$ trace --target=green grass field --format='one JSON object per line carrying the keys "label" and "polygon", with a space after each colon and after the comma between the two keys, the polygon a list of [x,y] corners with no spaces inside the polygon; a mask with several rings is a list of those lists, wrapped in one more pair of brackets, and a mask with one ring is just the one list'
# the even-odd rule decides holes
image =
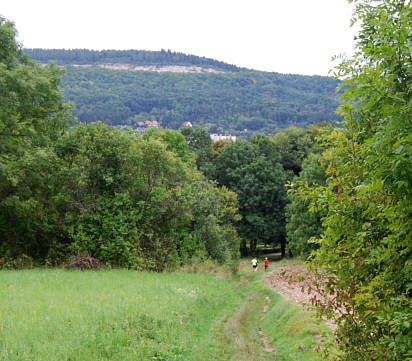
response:
{"label": "green grass field", "polygon": [[140,273],[118,270],[86,272],[55,270],[31,270],[27,271],[0,271],[0,360],[171,360],[196,360],[199,349],[207,349],[211,327],[240,303],[241,295],[231,284],[210,275],[181,273],[168,274]]}
{"label": "green grass field", "polygon": [[[275,323],[280,318],[275,309],[279,303],[274,301],[262,322],[262,313],[266,294],[275,299],[276,295],[272,291],[266,290],[256,274],[250,277],[250,282],[242,282],[239,278],[225,281],[210,274],[192,273],[141,273],[123,270],[105,270],[84,272],[59,270],[27,270],[23,271],[0,271],[0,360],[83,360],[194,360],[198,361],[215,360],[284,360],[278,343],[288,343],[287,339],[274,335],[271,330],[277,327]],[[258,332],[262,327],[279,350],[276,355],[265,352]],[[322,360],[311,357],[306,360]]]}

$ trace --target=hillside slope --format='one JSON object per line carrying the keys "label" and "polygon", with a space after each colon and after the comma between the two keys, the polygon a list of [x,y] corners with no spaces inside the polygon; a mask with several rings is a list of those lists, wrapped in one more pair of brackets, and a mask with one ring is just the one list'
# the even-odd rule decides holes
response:
{"label": "hillside slope", "polygon": [[167,51],[158,52],[134,51],[49,50],[37,49],[26,49],[25,52],[34,59],[45,63],[53,61],[66,67],[67,71],[62,81],[62,85],[66,100],[75,102],[74,115],[84,122],[100,120],[113,125],[127,125],[137,127],[147,120],[157,120],[161,126],[176,129],[185,121],[189,121],[196,127],[205,127],[211,132],[230,133],[247,137],[257,132],[272,134],[291,125],[305,126],[309,124],[324,121],[334,122],[340,119],[335,113],[338,103],[335,91],[338,82],[329,77],[313,76],[288,75],[243,69],[211,59]]}

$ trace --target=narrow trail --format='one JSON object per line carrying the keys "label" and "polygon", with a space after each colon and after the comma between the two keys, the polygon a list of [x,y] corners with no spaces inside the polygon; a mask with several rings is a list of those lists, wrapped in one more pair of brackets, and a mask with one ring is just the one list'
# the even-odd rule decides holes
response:
{"label": "narrow trail", "polygon": [[[275,354],[277,354],[276,348],[272,347],[266,335],[262,329],[259,329],[259,332],[258,332],[261,337],[262,342],[264,345],[264,351],[267,352]],[[269,305],[271,301],[270,297],[266,296],[265,298],[266,302],[266,304],[263,308],[263,314],[261,318],[261,321],[263,321],[265,314],[269,309],[270,306]]]}
{"label": "narrow trail", "polygon": [[[311,360],[323,360],[314,354],[327,339],[327,332],[323,327],[318,328],[309,314],[303,312],[297,316],[294,308],[288,308],[283,302],[305,304],[308,300],[308,295],[301,292],[301,285],[291,284],[282,275],[283,270],[303,271],[303,265],[295,263],[291,261],[273,262],[270,271],[266,272],[259,270],[253,273],[250,269],[250,263],[245,260],[241,265],[238,287],[243,289],[246,297],[235,311],[224,320],[217,330],[220,336],[220,342],[226,344],[226,353],[215,360],[246,361],[273,361],[291,359],[302,361]],[[282,319],[283,315],[287,315],[291,312],[291,318]],[[274,307],[282,307],[281,315]],[[276,292],[276,297],[270,293],[266,289]],[[285,300],[279,303],[278,294]],[[308,331],[310,335],[306,336]]]}
{"label": "narrow trail", "polygon": [[243,302],[235,312],[224,321],[219,332],[222,336],[223,340],[227,345],[227,350],[231,361],[274,361],[278,360],[276,348],[271,345],[269,339],[265,333],[261,326],[266,314],[270,308],[271,298],[258,291],[250,290],[256,280],[256,274],[249,272],[242,275],[239,280],[239,287],[249,288],[250,292]]}

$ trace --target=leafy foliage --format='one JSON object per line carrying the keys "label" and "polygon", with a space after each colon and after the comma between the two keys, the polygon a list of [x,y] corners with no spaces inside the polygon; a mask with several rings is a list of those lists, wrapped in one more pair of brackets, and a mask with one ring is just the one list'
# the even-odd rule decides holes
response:
{"label": "leafy foliage", "polygon": [[[257,240],[267,243],[284,243],[285,234],[284,227],[284,208],[286,201],[286,190],[284,186],[286,179],[286,175],[273,150],[273,143],[268,137],[261,135],[250,142],[240,141],[226,145],[221,152],[215,159],[216,169],[216,178],[220,184],[226,186],[237,194],[239,198],[239,211],[242,217],[238,224],[239,233],[243,238],[251,241],[251,251],[255,252]],[[246,251],[245,243],[242,248]]]}
{"label": "leafy foliage", "polygon": [[210,136],[208,132],[203,128],[199,128],[183,127],[180,131],[183,136],[184,136],[189,147],[194,154],[196,154],[196,162],[197,168],[210,178],[213,178],[215,171],[214,167],[211,161],[212,157],[212,141]]}
{"label": "leafy foliage", "polygon": [[[189,261],[194,257],[205,259],[210,257],[223,263],[237,258],[236,233],[230,230],[231,217],[236,217],[236,199],[223,190],[218,191],[192,167],[192,162],[186,163],[173,153],[167,150],[166,144],[152,137],[141,138],[137,132],[117,130],[96,122],[87,126],[81,125],[61,139],[57,147],[58,154],[68,163],[66,194],[69,194],[69,224],[74,242],[70,247],[74,253],[88,253],[106,262],[123,266],[159,270],[179,265],[181,260]],[[213,217],[213,221],[203,224],[200,218]],[[225,206],[232,202],[230,218]],[[198,232],[209,237],[195,237]],[[219,205],[218,214],[211,209]],[[202,193],[197,188],[197,183],[201,183]],[[190,249],[189,243],[193,243]]]}
{"label": "leafy foliage", "polygon": [[25,56],[15,40],[16,32],[12,23],[0,17],[0,232],[2,236],[0,243],[0,252],[7,260],[26,253],[39,257],[46,257],[50,244],[54,243],[60,218],[56,209],[59,200],[55,198],[60,184],[52,176],[58,166],[58,162],[52,150],[54,143],[71,122],[67,104],[63,103],[62,94],[58,86],[62,71],[54,66],[42,67]]}
{"label": "leafy foliage", "polygon": [[322,147],[316,139],[319,135],[330,133],[334,127],[331,123],[323,122],[318,124],[309,126],[308,129],[292,126],[274,135],[273,140],[275,144],[276,151],[280,156],[280,160],[285,170],[292,172],[293,175],[298,176],[302,169],[302,163],[311,153],[319,153],[322,151]]}
{"label": "leafy foliage", "polygon": [[[309,201],[303,199],[296,194],[286,206],[285,215],[286,213],[286,230],[288,247],[294,256],[298,256],[307,259],[312,251],[318,248],[318,244],[309,242],[311,237],[319,237],[324,230],[321,221],[322,213],[314,214],[309,212]],[[299,176],[294,179],[292,186],[293,188],[297,184],[305,183],[311,186],[316,185],[326,185],[326,177],[325,168],[319,164],[320,154],[312,153],[302,162],[302,170]]]}
{"label": "leafy foliage", "polygon": [[340,111],[344,118],[344,129],[336,129],[324,141],[331,147],[323,155],[329,163],[328,168],[329,176],[327,185],[315,187],[303,186],[300,191],[313,201],[311,209],[326,212],[323,223],[327,230],[317,241],[320,247],[313,261],[313,268],[327,270],[328,280],[323,291],[332,295],[327,303],[321,304],[321,312],[335,319],[338,325],[337,342],[344,353],[343,360],[403,360],[412,358],[411,295],[412,256],[411,251],[412,170],[411,157],[412,152],[411,123],[412,67],[410,34],[412,26],[412,10],[410,2],[398,0],[372,1],[363,0],[357,2],[355,16],[362,22],[357,45],[358,51],[353,59],[344,61],[337,69],[337,74],[346,78]]}

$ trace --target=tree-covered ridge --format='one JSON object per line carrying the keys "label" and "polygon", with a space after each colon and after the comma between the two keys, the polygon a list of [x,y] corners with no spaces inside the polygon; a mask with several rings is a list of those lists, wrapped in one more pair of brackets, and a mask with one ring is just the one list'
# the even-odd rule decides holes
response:
{"label": "tree-covered ridge", "polygon": [[187,74],[119,71],[102,69],[82,69],[69,67],[61,83],[67,99],[76,103],[74,113],[80,121],[87,122],[101,120],[108,124],[138,126],[139,122],[155,118],[163,127],[178,129],[184,121],[189,121],[196,127],[203,127],[212,132],[230,132],[234,134],[243,134],[245,128],[250,132],[258,131],[271,134],[291,125],[304,125],[326,121],[335,121],[340,119],[334,112],[338,104],[334,92],[337,82],[323,77],[316,78],[254,72],[229,73],[225,74]]}
{"label": "tree-covered ridge", "polygon": [[[292,125],[305,126],[323,121],[334,122],[341,118],[335,112],[338,105],[338,97],[335,90],[339,82],[328,77],[292,75],[254,71],[243,71],[219,73],[202,73],[198,74],[111,70],[96,67],[84,68],[69,66],[70,55],[73,59],[70,64],[79,64],[77,50],[65,50],[67,71],[62,80],[62,85],[66,100],[75,103],[73,113],[81,121],[86,123],[99,120],[112,125],[127,125],[135,127],[147,120],[156,120],[165,128],[178,129],[184,121],[189,121],[196,127],[203,127],[211,133],[228,133],[249,138],[255,133],[273,134]],[[54,60],[59,63],[58,50],[25,50],[35,59],[41,61]],[[122,57],[123,51],[111,51],[113,55],[110,61],[130,61]],[[163,58],[154,56],[151,61],[147,60],[146,64],[155,64]],[[193,58],[187,56],[188,65],[199,65],[195,62],[188,62]],[[90,55],[95,53],[85,50],[84,53]],[[41,54],[51,52],[47,58]]]}
{"label": "tree-covered ridge", "polygon": [[154,51],[140,50],[104,50],[74,49],[69,50],[65,49],[32,49],[28,48],[23,51],[32,58],[41,62],[46,62],[53,61],[60,65],[79,64],[123,63],[137,65],[193,65],[211,68],[222,71],[237,72],[245,70],[234,65],[229,64],[209,58],[186,54],[178,52],[173,52],[169,50]]}

